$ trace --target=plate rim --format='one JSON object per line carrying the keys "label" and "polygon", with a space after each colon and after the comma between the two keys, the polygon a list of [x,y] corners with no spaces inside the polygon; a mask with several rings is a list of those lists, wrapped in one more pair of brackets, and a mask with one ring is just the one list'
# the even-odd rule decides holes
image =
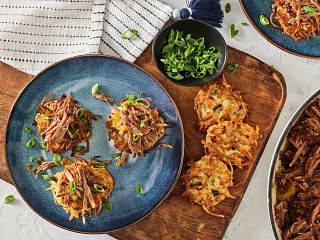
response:
{"label": "plate rim", "polygon": [[[157,209],[167,198],[171,193],[176,185],[179,179],[181,172],[183,164],[184,158],[185,144],[184,129],[182,119],[179,110],[171,96],[161,83],[150,73],[141,67],[127,60],[117,57],[109,55],[99,54],[82,54],[63,59],[53,63],[46,67],[38,73],[32,77],[24,88],[20,92],[14,102],[10,110],[8,120],[5,126],[5,142],[4,155],[7,168],[8,169],[13,182],[13,184],[20,196],[30,209],[43,219],[52,224],[62,229],[77,233],[88,234],[107,234],[112,232],[116,232],[129,227],[139,222],[144,219]],[[41,215],[37,210],[33,208],[25,198],[18,186],[17,187],[16,181],[12,174],[11,168],[9,167],[8,158],[7,146],[8,142],[8,137],[9,125],[11,121],[12,115],[15,108],[22,95],[26,90],[38,77],[49,69],[55,66],[73,59],[81,58],[85,58],[90,57],[111,59],[121,61],[133,66],[137,68],[152,78],[158,85],[167,95],[169,99],[170,99],[177,114],[179,124],[181,128],[180,135],[181,133],[181,151],[180,164],[175,179],[172,184],[170,188],[165,195],[149,212],[139,219],[123,227],[117,229],[105,231],[86,231],[78,230],[56,223],[49,219]]]}
{"label": "plate rim", "polygon": [[270,43],[280,49],[284,51],[299,57],[305,58],[312,59],[320,60],[320,56],[316,56],[312,55],[304,54],[297,52],[294,51],[282,46],[269,38],[267,35],[262,32],[252,19],[248,12],[244,3],[242,2],[245,0],[239,0],[240,5],[247,18],[255,29],[256,29],[256,31]]}
{"label": "plate rim", "polygon": [[277,229],[277,225],[274,218],[272,198],[273,188],[273,179],[275,172],[276,168],[275,170],[277,160],[286,138],[294,124],[301,118],[301,114],[303,113],[307,106],[317,98],[320,97],[320,90],[318,90],[311,95],[301,104],[290,118],[288,122],[286,123],[284,128],[280,135],[275,147],[271,158],[271,162],[269,168],[267,184],[267,200],[269,220],[270,220],[273,233],[276,239],[277,240],[282,240],[282,237],[278,235]]}

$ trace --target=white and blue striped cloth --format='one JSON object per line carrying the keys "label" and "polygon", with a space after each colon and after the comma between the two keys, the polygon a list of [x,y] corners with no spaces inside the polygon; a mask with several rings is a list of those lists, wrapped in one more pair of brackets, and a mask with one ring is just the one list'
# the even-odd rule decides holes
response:
{"label": "white and blue striped cloth", "polygon": [[[0,0],[0,60],[16,68],[31,74],[35,74],[51,64],[62,59],[80,54],[99,53],[120,57],[132,62],[136,60],[150,43],[158,32],[169,19],[172,13],[172,8],[156,0],[22,0]],[[139,31],[139,35],[135,40],[129,41],[121,38],[121,33],[130,27]]]}

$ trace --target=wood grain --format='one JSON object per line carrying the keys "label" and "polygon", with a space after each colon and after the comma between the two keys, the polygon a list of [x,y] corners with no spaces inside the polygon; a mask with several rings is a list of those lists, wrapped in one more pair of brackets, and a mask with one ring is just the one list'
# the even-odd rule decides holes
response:
{"label": "wood grain", "polygon": [[[244,194],[253,173],[282,108],[286,97],[286,87],[282,75],[274,69],[251,56],[233,48],[229,47],[229,63],[239,63],[239,69],[235,74],[225,73],[226,79],[235,89],[240,91],[244,100],[249,106],[249,113],[245,122],[260,126],[262,137],[255,153],[255,159],[246,169],[235,173],[235,188],[231,189],[231,194],[237,198],[225,200],[218,205],[217,212],[224,214],[226,218],[218,218],[211,216],[182,196],[183,189],[180,180],[170,196],[152,213],[140,222],[120,231],[109,233],[116,238],[123,239],[221,239]],[[199,90],[199,87],[181,87],[164,78],[152,62],[151,47],[148,47],[135,63],[148,71],[165,87],[175,102],[181,114],[185,132],[185,154],[183,174],[186,169],[187,164],[200,158],[205,153],[201,143],[204,135],[199,134],[196,114],[193,109],[193,100]],[[4,151],[5,143],[5,130],[10,109],[18,95],[24,87],[30,80],[32,76],[16,70],[5,64],[0,63],[0,106],[2,112],[0,116],[0,178],[12,183],[5,161]]]}

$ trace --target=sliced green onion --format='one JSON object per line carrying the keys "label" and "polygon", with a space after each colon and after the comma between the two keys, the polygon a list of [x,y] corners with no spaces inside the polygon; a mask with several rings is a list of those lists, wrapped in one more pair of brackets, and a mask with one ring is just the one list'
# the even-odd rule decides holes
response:
{"label": "sliced green onion", "polygon": [[160,60],[163,64],[164,69],[167,75],[171,78],[178,81],[184,79],[185,77],[193,79],[198,79],[210,74],[213,74],[217,69],[217,63],[221,57],[217,50],[213,47],[206,49],[205,40],[203,37],[196,39],[191,36],[191,34],[185,34],[186,36],[184,38],[184,32],[178,30],[172,29],[169,35],[168,39],[168,43],[162,49],[162,57]]}
{"label": "sliced green onion", "polygon": [[87,118],[82,118],[82,121],[83,123],[88,125],[89,122]]}
{"label": "sliced green onion", "polygon": [[106,163],[102,161],[96,161],[92,163],[92,166],[95,168],[105,168],[106,167]]}
{"label": "sliced green onion", "polygon": [[245,22],[241,23],[242,26],[249,26],[249,24]]}
{"label": "sliced green onion", "polygon": [[42,176],[45,181],[49,181],[50,180],[50,176],[48,175],[42,175]]}
{"label": "sliced green onion", "polygon": [[75,180],[71,180],[69,184],[70,191],[73,195],[76,191],[76,185],[74,181]]}
{"label": "sliced green onion", "polygon": [[138,133],[134,133],[132,136],[132,141],[135,142],[139,140],[140,136]]}
{"label": "sliced green onion", "polygon": [[133,95],[126,95],[127,99],[130,100],[136,100],[136,97]]}
{"label": "sliced green onion", "polygon": [[49,122],[51,120],[51,116],[45,116],[44,120],[47,122]]}
{"label": "sliced green onion", "polygon": [[53,160],[57,160],[61,161],[62,160],[62,156],[60,154],[56,153],[54,153],[54,155]]}
{"label": "sliced green onion", "polygon": [[40,144],[39,144],[41,149],[44,149],[42,150],[46,149],[47,145],[45,142],[40,142]]}
{"label": "sliced green onion", "polygon": [[43,179],[46,181],[55,181],[56,182],[57,181],[57,177],[53,176],[46,175],[42,175]]}
{"label": "sliced green onion", "polygon": [[102,208],[103,206],[104,210],[105,208],[108,213],[112,211],[113,206],[111,201],[109,200],[107,200],[107,201],[103,203]]}
{"label": "sliced green onion", "polygon": [[231,38],[234,38],[238,35],[239,31],[240,30],[236,29],[234,24],[232,24],[230,30],[231,34]]}
{"label": "sliced green onion", "polygon": [[86,133],[86,137],[90,137],[91,133],[90,131]]}
{"label": "sliced green onion", "polygon": [[92,88],[92,94],[96,93],[99,89],[99,84],[95,84]]}
{"label": "sliced green onion", "polygon": [[316,14],[316,12],[314,8],[313,7],[305,6],[304,5],[303,9],[305,13],[310,14],[313,16],[317,15]]}
{"label": "sliced green onion", "polygon": [[84,110],[85,109],[81,108],[77,110],[75,114],[76,118],[81,118],[83,116]]}
{"label": "sliced green onion", "polygon": [[54,176],[50,176],[46,174],[42,174],[44,175],[41,175],[43,179],[43,180],[48,181],[56,181],[54,182],[58,181],[58,178]]}
{"label": "sliced green onion", "polygon": [[128,95],[126,96],[127,100],[122,103],[126,103],[129,104],[132,103],[136,103],[137,102],[137,98],[133,95]]}
{"label": "sliced green onion", "polygon": [[227,68],[229,72],[233,74],[237,71],[238,67],[238,64],[230,64],[230,66],[229,64]]}
{"label": "sliced green onion", "polygon": [[27,127],[23,127],[23,129],[26,133],[31,134],[31,130]]}
{"label": "sliced green onion", "polygon": [[15,199],[15,197],[13,195],[9,195],[5,197],[4,202],[5,204],[9,204],[13,202]]}
{"label": "sliced green onion", "polygon": [[142,120],[140,122],[140,128],[143,128],[145,126],[145,122],[146,121]]}
{"label": "sliced green onion", "polygon": [[231,4],[229,3],[228,2],[225,6],[225,12],[228,13],[231,11]]}
{"label": "sliced green onion", "polygon": [[137,193],[141,195],[144,195],[144,191],[142,185],[140,184],[136,184],[135,187]]}
{"label": "sliced green onion", "polygon": [[94,189],[101,193],[104,193],[105,191],[105,190],[102,186],[98,184],[94,184]]}
{"label": "sliced green onion", "polygon": [[134,40],[138,35],[138,30],[130,28],[128,29],[127,29],[121,34],[121,38],[123,39]]}
{"label": "sliced green onion", "polygon": [[85,146],[80,146],[82,145],[78,146],[74,149],[79,152],[82,152],[87,149],[86,148]]}
{"label": "sliced green onion", "polygon": [[32,156],[29,157],[29,162],[33,162],[35,158]]}
{"label": "sliced green onion", "polygon": [[36,142],[36,140],[34,139],[29,140],[26,144],[26,147],[29,148],[33,148]]}
{"label": "sliced green onion", "polygon": [[269,25],[269,21],[265,16],[261,15],[260,15],[260,23],[264,26],[265,26]]}
{"label": "sliced green onion", "polygon": [[112,155],[113,158],[120,157],[122,156],[122,152],[119,152]]}
{"label": "sliced green onion", "polygon": [[78,129],[77,128],[74,132],[70,131],[69,126],[68,126],[67,130],[70,138],[72,139],[77,135],[80,130]]}
{"label": "sliced green onion", "polygon": [[59,166],[63,167],[64,165],[63,161],[61,160],[63,159],[61,155],[57,153],[54,153],[53,158],[53,162],[58,166]]}

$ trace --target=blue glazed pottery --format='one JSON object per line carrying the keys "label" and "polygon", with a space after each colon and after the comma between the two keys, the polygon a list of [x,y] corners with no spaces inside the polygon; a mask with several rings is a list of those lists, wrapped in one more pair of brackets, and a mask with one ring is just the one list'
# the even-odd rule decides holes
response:
{"label": "blue glazed pottery", "polygon": [[[95,55],[85,55],[65,60],[55,64],[38,74],[24,90],[17,100],[12,110],[7,128],[6,143],[6,151],[7,163],[16,187],[23,198],[34,211],[50,222],[63,228],[73,231],[87,233],[100,233],[117,230],[133,224],[147,215],[159,205],[169,194],[173,188],[179,176],[183,160],[184,144],[183,128],[179,113],[173,101],[163,87],[149,74],[135,65],[117,58]],[[41,173],[36,180],[34,174],[26,170],[30,155],[36,159],[39,155],[52,162],[52,154],[40,149],[39,145],[40,137],[32,123],[39,103],[48,92],[54,93],[51,99],[58,98],[63,94],[70,94],[79,101],[80,105],[97,115],[102,115],[101,119],[92,122],[93,132],[90,141],[90,152],[83,156],[87,159],[94,156],[100,155],[102,160],[109,159],[113,162],[107,167],[115,182],[115,187],[110,199],[113,205],[113,210],[109,213],[103,209],[99,215],[86,218],[86,224],[82,224],[82,219],[68,220],[69,214],[64,211],[62,207],[55,204],[51,192],[46,190],[50,184],[41,178]],[[122,98],[129,94],[139,96],[143,91],[148,99],[152,100],[151,108],[158,107],[160,114],[171,127],[167,128],[165,136],[161,139],[159,143],[168,143],[174,148],[162,148],[148,152],[144,156],[133,159],[130,156],[125,167],[116,167],[112,155],[119,151],[113,147],[113,141],[108,141],[105,123],[108,116],[111,112],[112,106],[93,98],[91,94],[91,87],[96,84],[100,85],[100,91],[115,99],[115,104],[119,103]],[[37,140],[35,147],[30,149],[26,147],[26,142],[33,138]],[[139,195],[135,188],[135,184],[142,184],[145,195]],[[23,129],[24,125],[32,130],[31,134],[26,133]],[[62,168],[53,168],[49,172],[54,173]],[[70,157],[70,151],[62,155]]]}
{"label": "blue glazed pottery", "polygon": [[308,40],[304,39],[298,42],[288,35],[284,34],[282,30],[278,28],[274,27],[270,24],[267,26],[263,26],[260,22],[260,16],[262,15],[269,19],[272,11],[272,7],[273,1],[266,0],[262,1],[252,0],[239,0],[245,13],[250,21],[260,34],[264,37],[270,42],[281,49],[293,54],[303,57],[318,59],[320,59],[320,38],[319,34],[316,38],[312,37]]}

